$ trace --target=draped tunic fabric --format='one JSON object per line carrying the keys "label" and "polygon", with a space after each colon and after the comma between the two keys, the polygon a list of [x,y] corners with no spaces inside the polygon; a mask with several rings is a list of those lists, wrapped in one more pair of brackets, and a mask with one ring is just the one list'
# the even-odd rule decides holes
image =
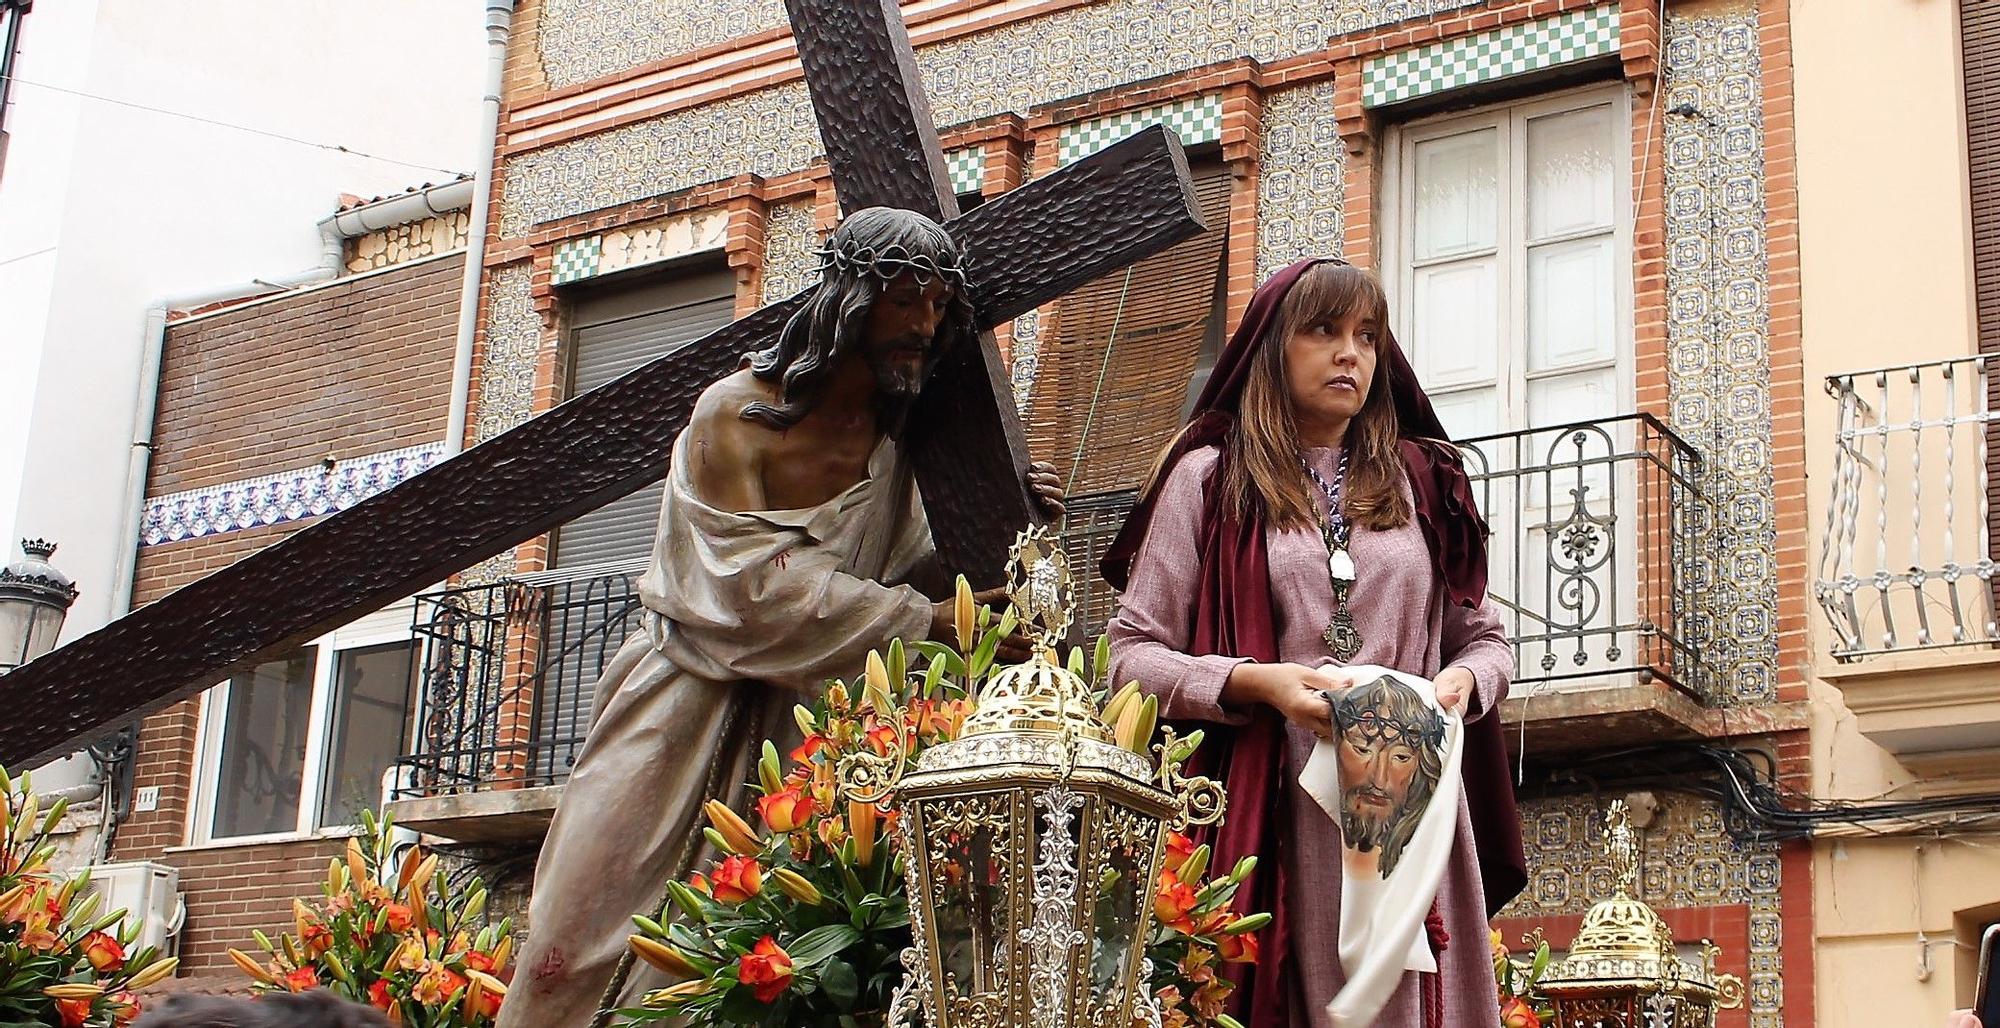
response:
{"label": "draped tunic fabric", "polygon": [[[529,934],[499,1028],[588,1025],[624,949],[633,913],[653,913],[689,839],[697,838],[711,781],[719,783],[719,798],[740,810],[760,742],[798,734],[788,711],[806,689],[860,672],[867,653],[895,639],[927,637],[933,609],[930,599],[901,582],[930,557],[931,539],[909,468],[886,439],[871,458],[868,477],[825,503],[806,509],[733,513],[699,500],[688,476],[685,434],[677,445],[659,520],[651,565],[639,582],[644,631],[634,633],[607,666],[596,687],[592,728],[573,769],[541,853],[530,907]],[[633,1006],[644,989],[666,984],[638,963],[619,1003]]]}
{"label": "draped tunic fabric", "polygon": [[[1249,719],[1219,702],[1223,684],[1243,658],[1221,655],[1189,656],[1205,487],[1220,453],[1213,447],[1192,451],[1174,467],[1161,487],[1148,531],[1110,629],[1114,681],[1138,681],[1145,691],[1160,696],[1163,717],[1243,725]],[[1446,603],[1425,539],[1414,523],[1382,533],[1355,526],[1349,547],[1359,571],[1348,604],[1363,641],[1353,663],[1380,665],[1427,678],[1452,665],[1470,670],[1477,684],[1467,721],[1483,718],[1506,697],[1514,658],[1499,617],[1489,602],[1472,609]],[[1292,974],[1286,1007],[1290,1028],[1331,1028],[1325,1009],[1344,983],[1338,947],[1342,874],[1339,826],[1296,783],[1317,740],[1304,728],[1286,724],[1286,802],[1291,813],[1285,902],[1291,913]],[[1437,899],[1451,942],[1439,961],[1445,985],[1442,1023],[1457,1028],[1498,1026],[1496,989],[1487,942],[1486,906],[1467,806],[1461,796],[1456,840]],[[1338,666],[1320,636],[1334,610],[1325,544],[1316,530],[1265,531],[1280,659],[1310,666]],[[1384,1028],[1421,1028],[1424,1021],[1417,973],[1408,972],[1376,1023]],[[1308,462],[1329,480],[1335,473],[1338,449],[1308,450]]]}

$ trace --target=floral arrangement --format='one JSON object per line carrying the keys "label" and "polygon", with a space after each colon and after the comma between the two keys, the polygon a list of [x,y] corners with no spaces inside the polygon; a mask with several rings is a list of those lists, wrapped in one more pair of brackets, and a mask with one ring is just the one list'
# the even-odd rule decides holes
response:
{"label": "floral arrangement", "polygon": [[1554,1018],[1554,1011],[1538,993],[1536,987],[1545,975],[1551,962],[1550,948],[1539,928],[1522,941],[1534,947],[1526,963],[1513,957],[1499,930],[1492,930],[1490,939],[1498,991],[1501,1024],[1506,1028],[1540,1028]]}
{"label": "floral arrangement", "polygon": [[56,849],[51,838],[68,805],[59,800],[43,811],[33,790],[30,773],[13,779],[0,767],[0,1028],[47,1026],[63,1028],[111,1028],[128,1024],[140,1013],[139,991],[173,974],[177,960],[161,957],[151,947],[133,951],[138,926],[126,924],[123,909],[99,914],[100,896],[85,891],[89,875],[65,876],[50,867]]}
{"label": "floral arrangement", "polygon": [[322,988],[382,1010],[393,1024],[422,1028],[472,1028],[494,1022],[507,990],[503,981],[512,947],[510,919],[492,923],[486,916],[487,891],[477,878],[455,890],[434,856],[413,845],[398,863],[392,856],[392,823],[363,811],[361,836],[349,840],[344,857],[331,860],[319,901],[294,900],[294,930],[274,942],[261,931],[255,933],[263,958],[232,948],[228,955],[261,992],[299,992]]}
{"label": "floral arrangement", "polygon": [[[924,748],[957,738],[1015,618],[976,607],[964,579],[959,580],[955,647],[929,641],[870,655],[859,697],[843,682],[832,682],[814,705],[793,710],[804,740],[783,762],[774,744],[765,742],[755,787],[761,831],[719,801],[705,806],[707,840],[722,857],[705,872],[669,886],[670,902],[657,918],[637,917],[629,944],[638,956],[681,982],[646,995],[643,1007],[621,1011],[627,1025],[684,1018],[688,1023],[842,1028],[881,1024],[904,973],[899,956],[913,941],[894,810],[853,798],[838,774],[842,759],[859,753],[888,758],[903,740],[910,767]],[[1220,963],[1256,959],[1255,932],[1269,916],[1237,918],[1226,907],[1256,864],[1249,858],[1219,878],[1206,879],[1209,850],[1177,835],[1160,876],[1154,931],[1147,950],[1168,1028],[1242,1028],[1221,1011],[1232,984],[1217,973]],[[1120,744],[1142,753],[1153,738],[1159,704],[1132,685],[1108,699],[1102,716]],[[1098,641],[1090,681],[1103,681],[1109,664],[1107,646]],[[1199,743],[1198,733],[1177,743],[1169,760],[1185,760]],[[1067,655],[1068,668],[1082,678],[1086,655],[1080,649]]]}

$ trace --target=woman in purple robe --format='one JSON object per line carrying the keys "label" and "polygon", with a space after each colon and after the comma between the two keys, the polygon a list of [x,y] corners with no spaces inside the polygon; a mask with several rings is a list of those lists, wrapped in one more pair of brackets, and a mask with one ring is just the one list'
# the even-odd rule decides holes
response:
{"label": "woman in purple robe", "polygon": [[1373,276],[1336,258],[1289,266],[1260,287],[1197,403],[1194,416],[1169,451],[1105,562],[1105,578],[1122,590],[1120,611],[1110,626],[1115,681],[1138,680],[1173,720],[1205,723],[1207,768],[1229,789],[1229,814],[1213,839],[1219,867],[1256,853],[1261,868],[1237,907],[1273,912],[1256,967],[1243,967],[1232,1010],[1252,1028],[1327,1028],[1327,1007],[1345,982],[1339,952],[1342,871],[1340,827],[1297,784],[1316,739],[1331,737],[1329,693],[1350,686],[1345,665],[1380,665],[1433,680],[1440,702],[1463,713],[1467,726],[1459,827],[1429,925],[1439,973],[1407,972],[1375,1023],[1393,1028],[1498,1026],[1496,991],[1486,939],[1486,918],[1526,883],[1518,823],[1496,709],[1505,695],[1515,662],[1499,618],[1485,599],[1485,534],[1462,465],[1388,328],[1385,294]]}

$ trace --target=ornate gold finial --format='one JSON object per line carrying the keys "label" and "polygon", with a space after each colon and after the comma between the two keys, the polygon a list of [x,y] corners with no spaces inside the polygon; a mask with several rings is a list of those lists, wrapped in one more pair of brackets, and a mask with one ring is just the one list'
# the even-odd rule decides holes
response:
{"label": "ornate gold finial", "polygon": [[1075,586],[1067,555],[1049,526],[1033,526],[1017,535],[1008,564],[1009,598],[1025,630],[1043,650],[1052,649],[1063,641],[1073,621],[1075,600]]}
{"label": "ornate gold finial", "polygon": [[1617,878],[1617,890],[1628,897],[1637,892],[1639,862],[1636,839],[1627,805],[1623,799],[1612,801],[1606,815],[1606,850]]}

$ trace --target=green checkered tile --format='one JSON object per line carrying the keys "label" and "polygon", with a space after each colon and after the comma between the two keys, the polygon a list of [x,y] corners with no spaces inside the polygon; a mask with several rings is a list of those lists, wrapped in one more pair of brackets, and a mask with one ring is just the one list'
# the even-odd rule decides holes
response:
{"label": "green checkered tile", "polygon": [[1156,123],[1162,123],[1177,133],[1184,145],[1212,142],[1220,138],[1222,127],[1222,94],[1212,94],[1206,96],[1065,126],[1060,131],[1058,139],[1059,164],[1067,165],[1124,139],[1139,130]]}
{"label": "green checkered tile", "polygon": [[553,255],[552,280],[553,285],[560,285],[592,277],[598,273],[602,248],[602,235],[595,235],[586,238],[567,241],[558,245]]}
{"label": "green checkered tile", "polygon": [[1453,89],[1618,52],[1618,21],[1616,5],[1605,5],[1441,42],[1372,59],[1364,66],[1362,88],[1364,107],[1381,107]]}
{"label": "green checkered tile", "polygon": [[945,155],[948,178],[954,192],[960,195],[979,192],[983,183],[985,151],[983,147],[976,146],[950,152]]}

